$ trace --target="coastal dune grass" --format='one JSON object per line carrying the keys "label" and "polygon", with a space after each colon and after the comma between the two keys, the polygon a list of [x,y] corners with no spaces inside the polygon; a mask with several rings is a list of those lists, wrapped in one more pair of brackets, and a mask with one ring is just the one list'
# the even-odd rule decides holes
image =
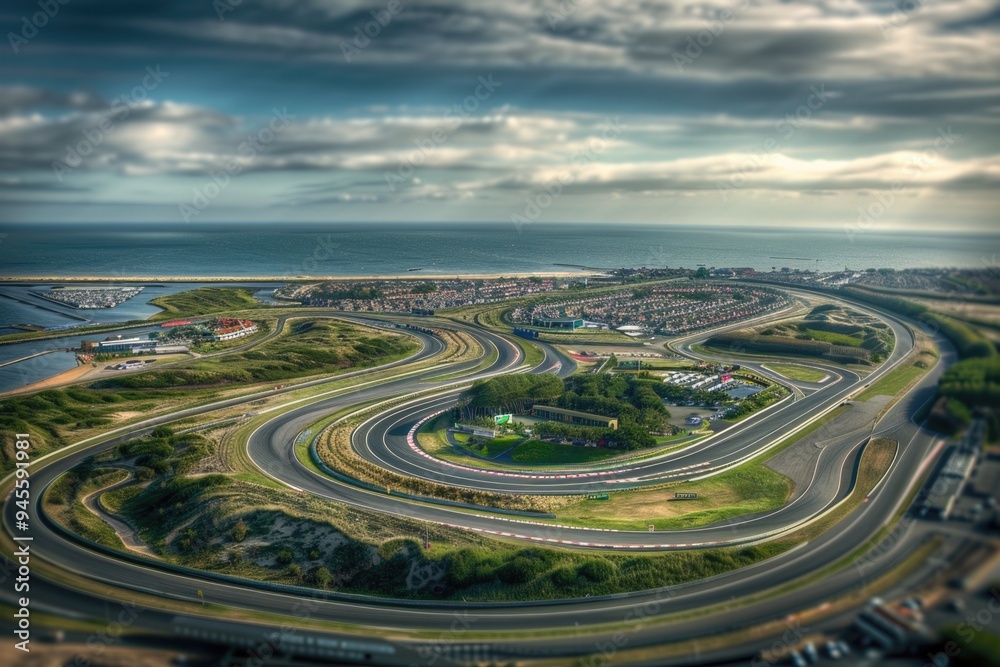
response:
{"label": "coastal dune grass", "polygon": [[261,304],[254,296],[253,292],[245,288],[203,287],[197,289],[163,296],[152,299],[148,302],[164,310],[150,318],[154,321],[211,314],[260,308]]}

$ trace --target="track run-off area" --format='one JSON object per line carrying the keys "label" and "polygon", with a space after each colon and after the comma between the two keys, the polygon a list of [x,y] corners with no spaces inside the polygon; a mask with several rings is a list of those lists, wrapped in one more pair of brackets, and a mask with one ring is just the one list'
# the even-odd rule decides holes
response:
{"label": "track run-off area", "polygon": [[[506,373],[573,373],[576,363],[554,347],[452,320],[351,314],[306,308],[290,317],[334,317],[361,325],[409,323],[429,329],[399,329],[419,339],[421,350],[405,360],[336,377],[354,377],[353,386],[276,406],[241,446],[262,473],[292,490],[371,511],[528,544],[595,551],[647,553],[757,544],[794,533],[833,513],[853,493],[861,453],[873,435],[897,440],[897,453],[886,474],[861,504],[827,529],[778,556],[710,578],[666,588],[610,596],[523,603],[481,603],[379,599],[241,579],[183,568],[133,553],[118,553],[75,537],[43,515],[42,492],[62,474],[92,456],[171,422],[254,401],[260,395],[250,395],[151,419],[32,462],[32,515],[36,517],[31,552],[48,566],[32,581],[33,598],[53,601],[50,609],[86,615],[109,599],[139,599],[148,609],[139,620],[144,628],[165,631],[189,615],[211,615],[235,633],[247,631],[241,612],[274,618],[302,619],[301,604],[308,600],[310,621],[333,621],[337,636],[364,635],[370,663],[396,664],[408,650],[434,643],[434,655],[461,660],[586,655],[627,628],[627,640],[618,649],[685,641],[690,642],[792,614],[870,584],[899,565],[934,533],[930,526],[914,521],[863,567],[852,567],[876,538],[897,521],[932,464],[941,439],[913,419],[935,394],[938,376],[956,359],[950,343],[930,332],[941,353],[937,364],[876,418],[848,424],[842,433],[822,445],[810,481],[781,508],[692,529],[649,532],[566,526],[541,518],[401,496],[323,473],[299,458],[295,445],[302,434],[331,415],[366,415],[351,436],[351,447],[363,460],[396,474],[448,486],[506,494],[583,495],[700,479],[733,470],[807,428],[913,357],[916,323],[873,307],[845,300],[853,309],[877,316],[892,328],[896,345],[885,361],[865,377],[843,367],[804,359],[794,363],[820,369],[829,377],[821,383],[788,380],[766,368],[773,357],[704,354],[693,349],[718,332],[749,326],[746,322],[671,340],[672,351],[691,359],[730,362],[790,387],[791,395],[721,431],[665,453],[612,464],[568,467],[564,470],[486,469],[433,457],[416,445],[417,428],[452,406],[474,380]],[[485,353],[482,359],[428,366],[446,347],[433,330],[454,329],[474,338]],[[538,345],[542,361],[528,368],[522,345]],[[8,494],[3,517],[7,535],[11,535],[15,508]],[[365,376],[397,367],[398,376],[374,383]],[[758,321],[776,320],[789,315],[781,311]],[[456,631],[456,618],[470,619]]]}

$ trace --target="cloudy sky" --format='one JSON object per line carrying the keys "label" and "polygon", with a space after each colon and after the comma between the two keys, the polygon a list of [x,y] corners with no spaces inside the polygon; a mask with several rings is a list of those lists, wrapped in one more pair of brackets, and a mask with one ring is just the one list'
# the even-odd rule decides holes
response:
{"label": "cloudy sky", "polygon": [[722,0],[716,3],[679,0],[373,0],[67,0],[11,0],[0,12],[8,52],[0,63],[0,221],[421,221],[570,221],[821,226],[868,224],[924,230],[996,230],[1000,156],[1000,2],[988,0]]}

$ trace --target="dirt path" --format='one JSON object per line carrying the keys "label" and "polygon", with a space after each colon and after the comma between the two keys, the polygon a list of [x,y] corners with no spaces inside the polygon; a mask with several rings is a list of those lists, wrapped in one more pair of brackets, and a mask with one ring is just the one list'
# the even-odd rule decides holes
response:
{"label": "dirt path", "polygon": [[130,470],[128,478],[123,481],[93,492],[83,498],[83,505],[111,527],[129,550],[148,556],[156,558],[157,556],[141,539],[133,528],[128,524],[105,511],[98,501],[100,496],[104,493],[134,482],[134,472]]}

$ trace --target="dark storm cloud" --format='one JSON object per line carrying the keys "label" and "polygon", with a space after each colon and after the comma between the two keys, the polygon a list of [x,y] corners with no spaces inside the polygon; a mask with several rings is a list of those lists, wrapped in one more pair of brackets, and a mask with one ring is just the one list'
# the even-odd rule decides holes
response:
{"label": "dark storm cloud", "polygon": [[[274,107],[287,107],[297,120],[245,164],[233,187],[266,207],[365,204],[385,212],[401,202],[477,201],[535,191],[598,140],[607,119],[622,116],[626,128],[574,171],[561,203],[615,195],[626,217],[634,203],[655,194],[706,196],[742,168],[752,175],[740,192],[827,196],[881,188],[904,172],[907,160],[932,150],[939,132],[949,127],[961,136],[920,173],[919,188],[927,192],[963,191],[985,212],[996,178],[1000,136],[996,131],[1000,94],[999,3],[979,0],[916,4],[911,12],[888,0],[829,0],[817,2],[645,0],[530,0],[490,3],[469,0],[401,1],[393,14],[387,0],[97,1],[69,1],[0,71],[0,175],[14,178],[0,192],[25,198],[70,183],[110,206],[141,186],[151,192],[149,206],[160,206],[235,158],[242,141],[266,122]],[[172,77],[121,118],[113,115],[114,97],[129,90],[148,66],[162,65]],[[480,76],[494,76],[503,86],[453,124],[443,115],[469,98]],[[56,180],[53,166],[81,147],[88,153],[63,181]],[[21,10],[7,11],[8,30],[20,30]],[[387,190],[387,175],[406,174]],[[110,130],[94,133],[111,119]]]}
{"label": "dark storm cloud", "polygon": [[68,109],[79,110],[96,110],[107,106],[107,102],[94,93],[83,91],[68,93],[59,93],[51,91],[23,86],[0,86],[0,117],[7,116],[32,110],[64,110]]}

